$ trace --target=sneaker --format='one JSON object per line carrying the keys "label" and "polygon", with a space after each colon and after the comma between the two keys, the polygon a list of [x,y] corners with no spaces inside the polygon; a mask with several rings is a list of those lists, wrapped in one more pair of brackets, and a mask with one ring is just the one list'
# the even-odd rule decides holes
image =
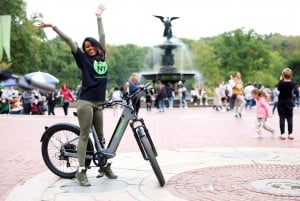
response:
{"label": "sneaker", "polygon": [[288,139],[293,140],[294,138],[292,134],[289,134],[288,137]]}
{"label": "sneaker", "polygon": [[87,178],[86,171],[87,170],[81,170],[81,172],[77,172],[75,175],[76,179],[77,179],[81,186],[91,186],[91,185]]}
{"label": "sneaker", "polygon": [[238,113],[239,118],[242,118],[242,114],[240,113]]}
{"label": "sneaker", "polygon": [[271,138],[274,138],[275,136],[275,132],[274,128],[271,132]]}
{"label": "sneaker", "polygon": [[281,140],[285,140],[286,139],[286,135],[285,134],[281,134],[280,137]]}
{"label": "sneaker", "polygon": [[118,177],[118,176],[114,174],[111,168],[111,163],[108,163],[106,167],[103,167],[103,171],[104,175],[108,177],[110,179],[117,179]]}
{"label": "sneaker", "polygon": [[256,134],[258,135],[254,136],[254,138],[259,139],[263,139],[263,136],[260,134]]}
{"label": "sneaker", "polygon": [[239,118],[239,116],[236,112],[235,117],[235,118]]}

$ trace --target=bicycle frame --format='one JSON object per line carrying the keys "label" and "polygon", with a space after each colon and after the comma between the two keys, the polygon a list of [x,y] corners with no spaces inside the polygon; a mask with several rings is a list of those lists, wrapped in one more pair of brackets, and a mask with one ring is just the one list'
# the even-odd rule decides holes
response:
{"label": "bicycle frame", "polygon": [[[93,125],[91,129],[92,136],[94,140],[94,144],[97,151],[99,153],[108,159],[115,157],[115,154],[118,147],[127,127],[130,121],[134,117],[131,111],[128,107],[125,107],[120,117],[116,127],[111,138],[107,147],[108,148],[104,148],[102,144],[99,142],[97,133]],[[66,151],[64,147],[68,144],[78,139],[80,137],[77,137],[61,145],[61,150],[63,151],[63,155],[69,157],[73,157],[77,158],[78,157],[77,153],[73,153]],[[86,154],[86,158],[89,159],[93,159],[93,155]]]}
{"label": "bicycle frame", "polygon": [[[116,152],[128,126],[130,125],[139,148],[144,159],[149,161],[155,175],[159,182],[160,186],[164,186],[165,180],[156,158],[157,152],[143,119],[138,117],[135,106],[132,103],[132,97],[136,96],[138,100],[144,93],[149,92],[147,87],[151,84],[148,84],[138,90],[130,96],[125,96],[123,101],[110,101],[102,103],[98,105],[100,110],[118,104],[124,107],[117,124],[106,148],[102,142],[98,139],[98,135],[93,125],[91,131],[93,140],[89,137],[87,145],[86,159],[85,163],[86,167],[90,167],[91,161],[93,161],[94,165],[99,168],[98,172],[100,173],[99,177],[103,176],[103,169],[107,163],[107,160],[115,157]],[[78,141],[80,133],[80,128],[74,124],[60,123],[49,127],[47,127],[41,139],[42,145],[42,153],[43,159],[48,168],[55,174],[63,178],[74,178],[77,170],[78,161],[73,162],[72,158],[78,158],[76,141]],[[70,135],[74,136],[71,140]]]}
{"label": "bicycle frame", "polygon": [[[133,106],[131,102],[127,102],[127,104],[120,102],[113,102],[122,106],[125,107],[124,108],[116,126],[108,144],[107,148],[104,148],[102,144],[99,142],[95,128],[92,125],[91,132],[94,140],[94,144],[97,151],[100,155],[105,157],[106,159],[110,159],[115,157],[118,147],[125,133],[127,127],[129,123],[139,147],[144,159],[148,160],[147,156],[139,140],[141,133],[144,133],[148,138],[152,149],[157,157],[157,152],[155,148],[152,140],[147,129],[143,119],[142,118],[138,118]],[[78,137],[66,143],[62,144],[63,155],[69,157],[78,157],[77,153],[67,152],[64,147],[67,143],[77,140],[80,137]],[[93,159],[95,156],[87,154],[86,157],[88,159]],[[143,129],[144,132],[137,132],[138,129]],[[134,96],[135,94],[131,95]]]}

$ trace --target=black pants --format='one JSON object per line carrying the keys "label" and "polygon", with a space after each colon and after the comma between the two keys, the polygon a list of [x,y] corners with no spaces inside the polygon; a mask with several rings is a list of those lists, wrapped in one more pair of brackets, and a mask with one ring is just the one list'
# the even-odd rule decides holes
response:
{"label": "black pants", "polygon": [[141,102],[140,104],[140,99],[139,98],[135,98],[135,96],[132,100],[132,102],[136,112],[137,115],[138,113],[140,108]]}
{"label": "black pants", "polygon": [[279,116],[279,121],[281,135],[285,133],[285,119],[287,120],[288,130],[288,134],[292,134],[293,130],[293,101],[291,100],[287,100],[289,101],[279,101],[277,107],[278,112]]}
{"label": "black pants", "polygon": [[63,108],[65,116],[69,115],[68,114],[69,102],[63,102]]}
{"label": "black pants", "polygon": [[55,115],[54,111],[55,105],[56,104],[51,103],[52,104],[48,104],[48,115],[52,115],[50,114]]}
{"label": "black pants", "polygon": [[234,110],[233,109],[235,105],[236,99],[236,95],[233,94],[230,98],[229,101],[230,106],[230,110]]}
{"label": "black pants", "polygon": [[23,107],[24,114],[30,114],[31,110],[31,103],[25,103],[24,102]]}

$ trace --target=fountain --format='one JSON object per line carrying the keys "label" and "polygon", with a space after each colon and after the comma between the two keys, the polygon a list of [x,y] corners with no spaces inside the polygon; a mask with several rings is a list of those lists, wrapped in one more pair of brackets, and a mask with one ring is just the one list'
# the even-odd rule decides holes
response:
{"label": "fountain", "polygon": [[159,82],[163,83],[164,84],[171,83],[173,84],[178,82],[179,81],[185,82],[186,80],[194,78],[195,72],[179,72],[175,66],[174,65],[174,55],[172,51],[178,48],[182,48],[183,44],[182,42],[178,43],[179,42],[174,42],[173,37],[171,26],[171,21],[175,19],[178,19],[180,17],[175,17],[167,18],[165,21],[163,16],[153,16],[158,18],[164,23],[165,27],[164,31],[163,36],[167,38],[167,39],[164,43],[154,46],[155,48],[159,48],[165,52],[162,56],[161,61],[161,66],[159,70],[159,72],[143,72],[142,75],[145,79],[150,80],[154,83]]}

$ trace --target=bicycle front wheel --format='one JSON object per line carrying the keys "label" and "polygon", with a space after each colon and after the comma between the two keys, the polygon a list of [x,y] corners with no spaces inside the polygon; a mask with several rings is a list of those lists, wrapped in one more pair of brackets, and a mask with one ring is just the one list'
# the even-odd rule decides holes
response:
{"label": "bicycle front wheel", "polygon": [[[148,159],[155,174],[158,180],[161,187],[163,187],[165,184],[165,180],[159,165],[157,161],[155,156],[154,151],[153,151],[151,146],[149,140],[146,135],[143,135],[140,139],[140,141],[146,154]],[[140,132],[143,132],[141,129]]]}
{"label": "bicycle front wheel", "polygon": [[[78,158],[75,157],[65,156],[62,149],[66,150],[68,153],[72,153],[77,154],[77,146],[80,132],[79,127],[71,124],[56,124],[56,125],[49,127],[45,132],[42,138],[42,145],[41,150],[43,159],[46,165],[49,169],[51,171],[58,176],[64,178],[74,178],[77,171],[79,165]],[[93,145],[90,139],[89,139],[87,147],[87,153],[93,153],[94,149],[93,150]],[[87,168],[90,165],[91,161],[90,159],[86,159],[86,164]]]}

